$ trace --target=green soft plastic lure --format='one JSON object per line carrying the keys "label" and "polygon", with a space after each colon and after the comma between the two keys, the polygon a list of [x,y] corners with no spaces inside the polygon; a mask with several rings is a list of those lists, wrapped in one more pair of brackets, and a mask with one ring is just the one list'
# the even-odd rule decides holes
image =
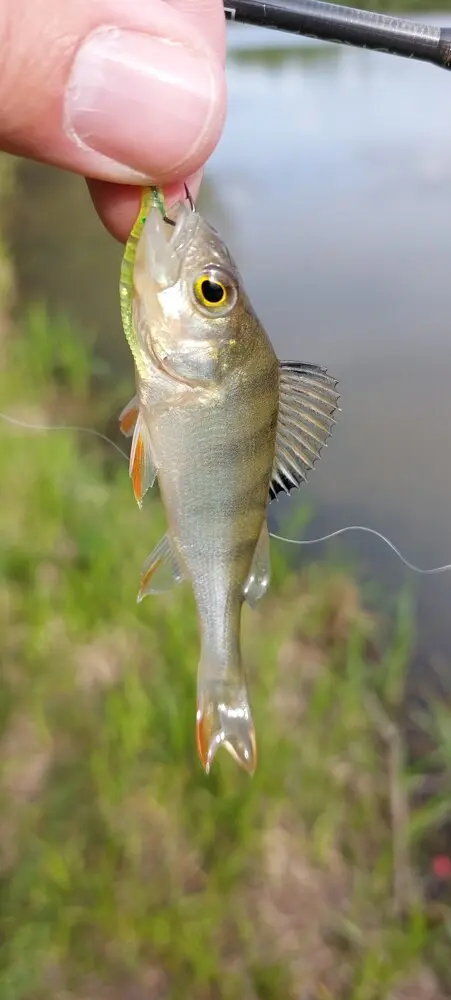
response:
{"label": "green soft plastic lure", "polygon": [[166,214],[163,190],[154,186],[143,190],[139,214],[133,226],[125,247],[120,273],[120,297],[121,315],[124,332],[136,363],[138,366],[137,344],[133,326],[132,310],[133,304],[133,274],[137,248],[147,217],[152,208],[158,209],[164,218]]}

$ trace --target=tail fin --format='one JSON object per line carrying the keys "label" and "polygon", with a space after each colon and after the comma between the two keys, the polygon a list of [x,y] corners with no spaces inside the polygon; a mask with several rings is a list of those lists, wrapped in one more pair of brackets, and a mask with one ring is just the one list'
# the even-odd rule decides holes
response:
{"label": "tail fin", "polygon": [[255,772],[257,760],[255,732],[244,681],[232,685],[229,678],[222,681],[216,677],[208,680],[208,672],[200,667],[199,672],[197,714],[197,744],[199,756],[206,773],[209,773],[213,759],[219,747],[224,746],[239,765],[251,775]]}

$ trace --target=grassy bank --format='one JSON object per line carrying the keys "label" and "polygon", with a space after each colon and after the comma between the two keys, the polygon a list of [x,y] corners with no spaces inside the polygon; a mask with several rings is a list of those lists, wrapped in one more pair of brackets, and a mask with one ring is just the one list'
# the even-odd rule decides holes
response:
{"label": "grassy bank", "polygon": [[[198,765],[193,738],[198,640],[191,596],[184,587],[135,605],[140,565],[165,528],[158,500],[150,500],[140,514],[132,498],[125,461],[93,439],[74,432],[32,433],[0,424],[1,821],[0,992],[1,1000],[185,1000],[428,1000],[450,996],[448,909],[426,906],[414,862],[426,828],[446,810],[442,804],[408,810],[403,742],[397,723],[412,632],[408,610],[401,602],[395,634],[384,655],[379,651],[379,623],[364,611],[356,584],[337,568],[313,565],[298,575],[289,570],[273,542],[274,585],[258,611],[245,614],[244,641],[259,743],[259,768],[252,782],[220,754],[208,780]],[[105,391],[88,352],[65,322],[50,322],[42,309],[35,309],[9,343],[0,389],[1,409],[33,422],[106,424],[131,392],[131,385],[118,387],[117,396]],[[443,716],[441,749],[449,745],[448,716]]]}

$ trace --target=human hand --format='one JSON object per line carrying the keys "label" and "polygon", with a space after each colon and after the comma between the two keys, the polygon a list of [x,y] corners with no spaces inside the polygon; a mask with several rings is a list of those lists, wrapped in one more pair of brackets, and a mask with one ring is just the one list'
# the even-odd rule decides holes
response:
{"label": "human hand", "polygon": [[200,182],[201,170],[220,137],[225,117],[225,21],[221,0],[2,0],[0,11],[0,149],[86,175],[95,206],[107,228],[119,239],[126,239],[138,211],[139,185],[151,183],[165,186],[169,200],[177,196],[185,180],[196,195]]}

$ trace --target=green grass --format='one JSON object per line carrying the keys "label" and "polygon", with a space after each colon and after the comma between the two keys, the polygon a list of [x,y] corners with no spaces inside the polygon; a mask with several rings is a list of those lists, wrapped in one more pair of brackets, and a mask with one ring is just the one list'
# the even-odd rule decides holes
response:
{"label": "green grass", "polygon": [[[449,910],[431,919],[409,856],[445,810],[437,801],[404,817],[409,782],[396,720],[402,700],[412,632],[409,606],[401,599],[391,644],[382,655],[378,647],[378,622],[364,611],[356,584],[340,567],[310,565],[297,575],[273,542],[273,585],[258,611],[246,613],[243,636],[259,745],[259,766],[252,781],[221,753],[207,779],[195,753],[194,730],[198,635],[189,588],[135,604],[141,563],[165,529],[159,499],[149,499],[140,513],[133,500],[126,463],[91,438],[73,432],[35,433],[0,425],[0,762],[0,1000],[296,1000],[437,1000],[449,994]],[[95,424],[103,429],[132,392],[131,383],[108,392],[88,353],[64,320],[50,322],[42,308],[35,308],[9,344],[7,365],[0,375],[1,409],[32,421]],[[446,774],[451,766],[450,719],[441,713]]]}

